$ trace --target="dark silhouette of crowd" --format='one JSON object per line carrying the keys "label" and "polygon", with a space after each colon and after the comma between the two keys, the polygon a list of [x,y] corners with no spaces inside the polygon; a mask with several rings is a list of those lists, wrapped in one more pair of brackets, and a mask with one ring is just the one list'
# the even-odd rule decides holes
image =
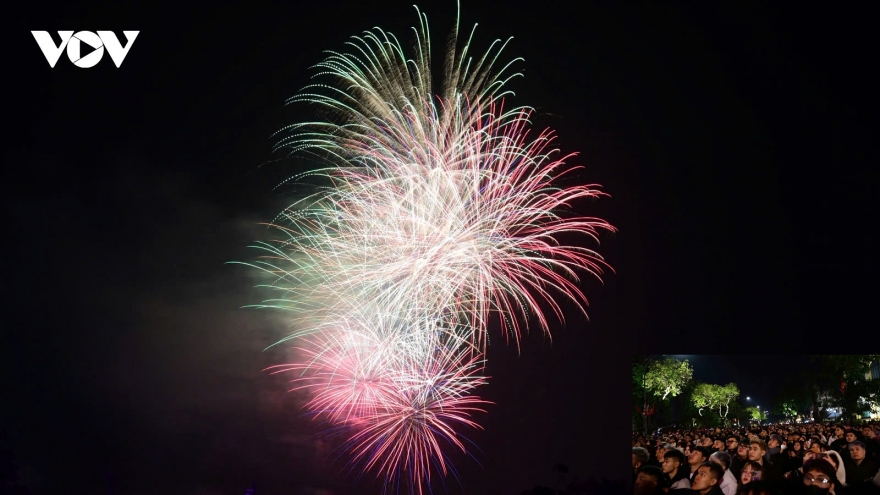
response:
{"label": "dark silhouette of crowd", "polygon": [[667,429],[648,438],[634,433],[632,457],[635,495],[880,495],[880,424],[850,425],[841,423],[809,424],[778,424],[737,428]]}

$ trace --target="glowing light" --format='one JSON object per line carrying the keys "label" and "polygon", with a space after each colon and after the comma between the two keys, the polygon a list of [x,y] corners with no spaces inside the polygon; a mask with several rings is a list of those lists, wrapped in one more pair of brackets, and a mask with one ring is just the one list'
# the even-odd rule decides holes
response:
{"label": "glowing light", "polygon": [[582,168],[565,163],[575,155],[558,156],[552,131],[533,133],[529,120],[532,110],[524,106],[505,110],[505,82],[519,75],[496,65],[506,42],[494,42],[486,55],[475,59],[469,55],[470,37],[461,52],[451,42],[441,93],[432,87],[431,50],[426,18],[421,12],[415,54],[411,59],[393,35],[375,28],[348,42],[351,53],[332,52],[316,67],[327,81],[310,85],[290,102],[307,102],[329,110],[334,119],[289,126],[277,147],[296,154],[308,153],[327,162],[327,166],[296,177],[294,181],[316,180],[320,187],[285,210],[271,225],[281,237],[254,245],[265,254],[249,265],[273,275],[275,281],[263,287],[276,293],[258,306],[289,311],[297,331],[279,342],[296,341],[299,361],[270,368],[273,373],[295,372],[294,389],[312,392],[306,409],[331,430],[345,436],[353,467],[377,474],[390,489],[422,493],[431,482],[432,470],[446,477],[451,469],[444,447],[468,452],[460,430],[480,427],[472,417],[488,404],[474,393],[489,377],[483,376],[489,321],[498,321],[506,337],[518,343],[533,321],[548,336],[551,317],[564,321],[560,298],[569,300],[586,316],[587,299],[578,285],[583,274],[599,278],[609,267],[595,250],[561,241],[574,235],[597,244],[600,232],[616,230],[600,218],[571,213],[576,202],[606,196],[597,185],[575,185],[572,173]]}

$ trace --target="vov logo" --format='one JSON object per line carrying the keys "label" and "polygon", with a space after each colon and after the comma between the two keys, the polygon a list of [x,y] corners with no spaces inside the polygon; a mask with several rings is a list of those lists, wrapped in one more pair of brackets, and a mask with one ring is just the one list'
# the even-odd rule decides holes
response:
{"label": "vov logo", "polygon": [[[106,49],[118,69],[132,46],[140,31],[123,31],[127,41],[126,46],[122,46],[115,34],[111,31],[97,31],[97,34],[89,31],[82,31],[75,33],[71,31],[57,31],[61,39],[61,44],[56,46],[50,34],[46,31],[31,31],[34,37],[50,66],[54,68],[63,51],[66,49],[68,57],[75,66],[82,68],[92,68],[100,62]],[[82,44],[86,45],[93,50],[83,56]]]}

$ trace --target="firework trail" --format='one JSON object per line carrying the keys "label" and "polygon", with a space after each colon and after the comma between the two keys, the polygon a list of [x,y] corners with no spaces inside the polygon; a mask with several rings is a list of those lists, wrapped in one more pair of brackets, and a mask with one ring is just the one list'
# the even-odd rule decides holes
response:
{"label": "firework trail", "polygon": [[608,266],[594,249],[560,243],[560,235],[579,234],[597,244],[600,231],[615,231],[605,220],[571,214],[574,202],[604,196],[597,185],[560,185],[560,178],[576,170],[552,147],[553,133],[531,131],[527,106],[505,110],[505,82],[520,74],[510,72],[513,61],[499,68],[498,59],[507,42],[496,41],[482,57],[469,56],[473,30],[459,53],[457,24],[447,48],[441,91],[436,95],[432,86],[430,38],[425,15],[420,12],[413,57],[409,57],[394,35],[376,28],[348,41],[349,53],[333,52],[318,66],[321,82],[308,86],[290,102],[309,102],[329,111],[330,119],[289,126],[277,147],[295,154],[310,153],[327,163],[327,167],[294,178],[298,181],[317,176],[325,185],[288,208],[271,224],[282,237],[255,246],[265,253],[250,265],[270,273],[276,281],[266,286],[277,294],[257,306],[290,310],[297,332],[281,341],[296,340],[301,360],[272,368],[273,372],[296,372],[295,388],[313,392],[306,408],[336,431],[344,432],[352,465],[385,479],[386,487],[408,486],[413,493],[429,489],[432,470],[444,476],[451,470],[444,446],[466,451],[459,429],[480,427],[471,417],[486,405],[474,391],[488,379],[482,375],[489,321],[498,321],[505,335],[518,345],[531,320],[548,336],[550,313],[564,322],[559,297],[573,302],[585,315],[586,298],[578,286],[582,273],[599,278]]}

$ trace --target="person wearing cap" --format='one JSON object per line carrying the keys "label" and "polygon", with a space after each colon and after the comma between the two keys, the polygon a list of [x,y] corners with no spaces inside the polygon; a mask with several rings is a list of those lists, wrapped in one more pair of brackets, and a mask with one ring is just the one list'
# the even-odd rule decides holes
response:
{"label": "person wearing cap", "polygon": [[847,484],[849,486],[859,485],[872,480],[880,468],[877,462],[866,458],[866,450],[864,442],[858,441],[850,442],[849,447],[850,457],[845,463],[845,469]]}

